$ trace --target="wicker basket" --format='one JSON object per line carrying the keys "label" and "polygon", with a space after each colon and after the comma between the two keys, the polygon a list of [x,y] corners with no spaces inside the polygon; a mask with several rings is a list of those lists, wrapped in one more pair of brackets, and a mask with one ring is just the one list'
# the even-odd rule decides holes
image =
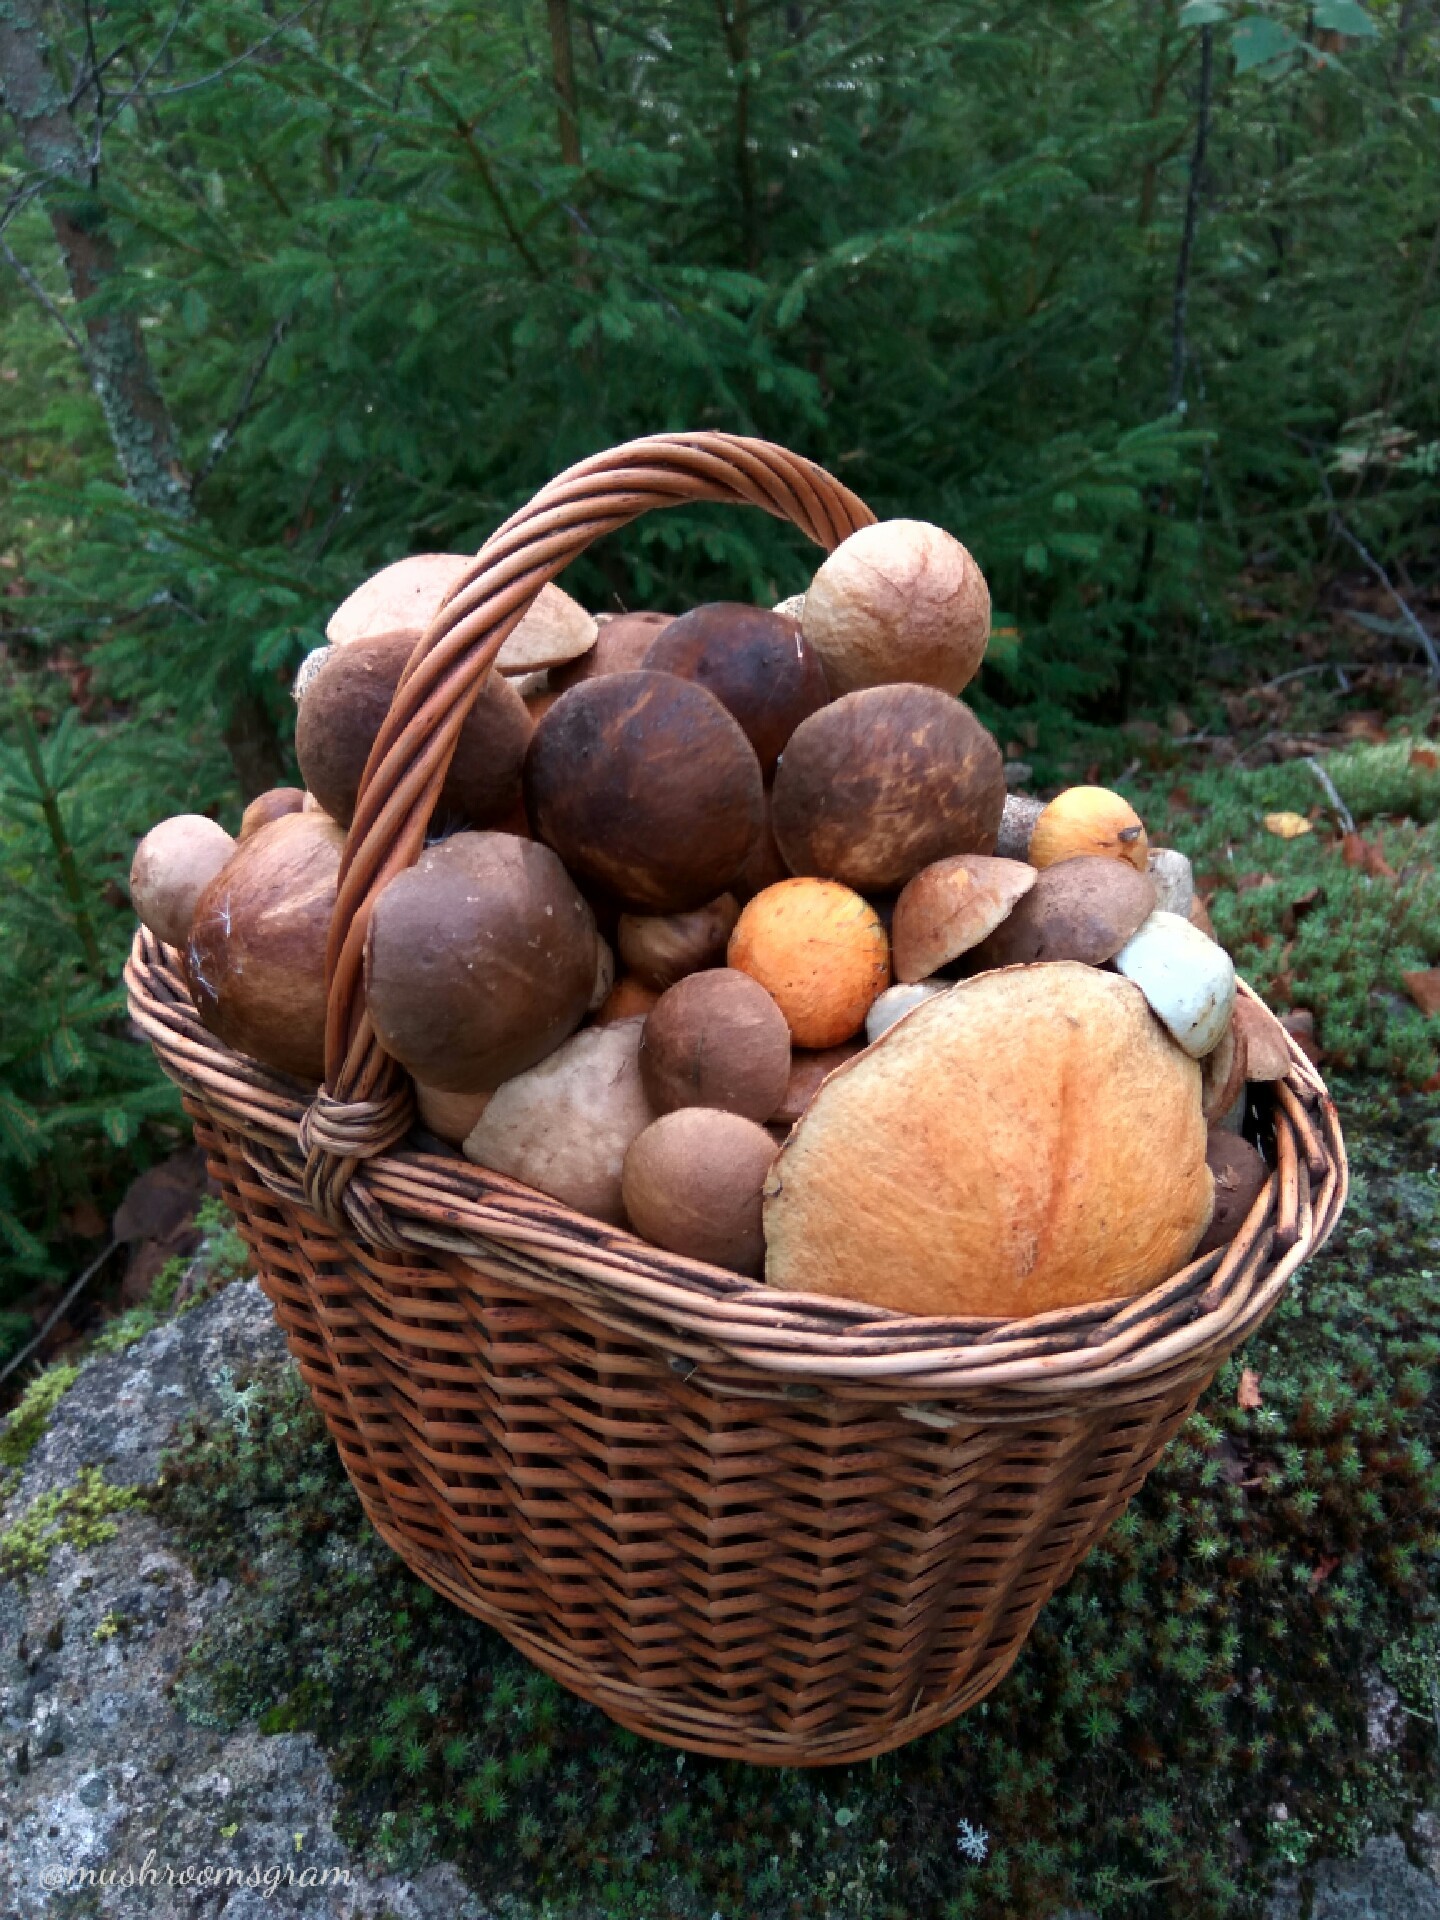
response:
{"label": "wicker basket", "polygon": [[1273,1175],[1237,1239],[1136,1300],[1006,1322],[919,1319],[765,1287],[663,1252],[461,1160],[409,1147],[410,1083],[377,1047],[364,1010],[359,963],[370,902],[389,877],[416,859],[459,727],[501,644],[540,588],[597,537],[651,508],[704,499],[748,503],[790,520],[827,550],[873,516],[824,471],[767,443],[702,433],[645,439],[572,467],[492,536],[417,647],[369,766],[345,855],[332,936],[326,1088],[289,1082],[225,1048],[201,1028],[174,954],[141,931],[126,972],[132,1013],[184,1100],[304,1376],[375,1528],[423,1580],[502,1633],[544,1670],[630,1728],[692,1750],[759,1763],[829,1764],[877,1755],[944,1723],[984,1696],[1008,1671],[1038,1611],[1128,1501],[1221,1362],[1267,1315],[1300,1263],[1327,1238],[1344,1204],[1348,1172],[1334,1108],[1316,1071],[1298,1051],[1273,1097]]}

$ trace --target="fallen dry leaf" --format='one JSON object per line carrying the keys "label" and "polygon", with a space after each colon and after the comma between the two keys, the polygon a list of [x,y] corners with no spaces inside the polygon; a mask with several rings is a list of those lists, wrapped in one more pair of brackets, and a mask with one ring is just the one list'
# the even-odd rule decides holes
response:
{"label": "fallen dry leaf", "polygon": [[1435,771],[1440,768],[1440,755],[1434,748],[1414,748],[1408,756],[1408,763],[1411,768],[1426,771]]}
{"label": "fallen dry leaf", "polygon": [[1263,1403],[1260,1377],[1254,1370],[1247,1368],[1242,1371],[1237,1390],[1236,1401],[1239,1407],[1246,1410],[1257,1410]]}
{"label": "fallen dry leaf", "polygon": [[1265,815],[1263,822],[1266,831],[1274,836],[1287,840],[1312,832],[1311,822],[1303,815],[1294,812],[1282,811]]}
{"label": "fallen dry leaf", "polygon": [[1378,843],[1366,839],[1357,832],[1344,834],[1341,842],[1342,858],[1347,866],[1377,878],[1395,878],[1394,869],[1388,864]]}
{"label": "fallen dry leaf", "polygon": [[1440,967],[1431,969],[1405,972],[1402,977],[1405,986],[1415,1004],[1426,1015],[1440,1014]]}

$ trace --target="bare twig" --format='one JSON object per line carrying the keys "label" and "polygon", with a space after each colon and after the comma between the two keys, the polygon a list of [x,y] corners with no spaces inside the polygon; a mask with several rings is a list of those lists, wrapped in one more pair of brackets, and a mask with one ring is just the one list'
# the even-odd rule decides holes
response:
{"label": "bare twig", "polygon": [[1186,358],[1186,324],[1190,273],[1200,208],[1211,111],[1213,72],[1213,28],[1209,24],[1201,28],[1200,76],[1195,138],[1190,161],[1186,205],[1172,301],[1172,358],[1168,411],[1175,412],[1183,405]]}
{"label": "bare twig", "polygon": [[73,348],[87,366],[89,358],[86,343],[71,325],[63,312],[38,279],[15,254],[8,244],[0,239],[0,256],[40,306],[62,331]]}
{"label": "bare twig", "polygon": [[276,322],[265,345],[247,375],[238,403],[225,425],[212,437],[206,457],[195,473],[193,485],[196,490],[205,482],[228,451],[239,428],[249,414],[258,385],[289,328],[290,316],[286,315]]}
{"label": "bare twig", "polygon": [[121,1243],[113,1238],[103,1251],[80,1275],[71,1285],[33,1338],[0,1369],[0,1386],[8,1379],[32,1356],[40,1350],[50,1333],[79,1295],[109,1259]]}
{"label": "bare twig", "polygon": [[1287,671],[1261,684],[1254,690],[1258,692],[1273,689],[1302,678],[1333,671],[1342,677],[1347,673],[1364,671],[1360,663],[1337,663],[1328,661]]}
{"label": "bare twig", "polygon": [[1370,552],[1348,526],[1335,507],[1333,493],[1326,480],[1326,491],[1331,501],[1330,523],[1333,531],[1352,549],[1392,597],[1406,626],[1416,639],[1427,660],[1432,678],[1440,680],[1440,654],[1431,635],[1394,584],[1385,568]]}
{"label": "bare twig", "polygon": [[1356,832],[1354,820],[1328,773],[1314,756],[1306,756],[1304,763],[1311,771],[1325,793],[1343,831],[1348,834]]}

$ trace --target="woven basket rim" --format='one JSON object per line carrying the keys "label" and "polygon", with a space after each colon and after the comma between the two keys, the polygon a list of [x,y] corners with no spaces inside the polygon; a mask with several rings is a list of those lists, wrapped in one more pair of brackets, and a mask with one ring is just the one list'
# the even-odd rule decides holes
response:
{"label": "woven basket rim", "polygon": [[[695,1366],[716,1349],[772,1375],[791,1392],[847,1384],[880,1396],[963,1401],[972,1390],[1014,1399],[1017,1411],[1102,1388],[1144,1392],[1155,1376],[1213,1368],[1216,1352],[1232,1350],[1271,1310],[1296,1268],[1326,1241],[1346,1202],[1349,1170],[1335,1106],[1317,1069],[1288,1035],[1290,1071],[1276,1086],[1277,1165],[1235,1240],[1137,1296],[1009,1320],[923,1318],[820,1294],[784,1293],[721,1269],[674,1255],[455,1155],[399,1146],[361,1163],[345,1196],[350,1233],[378,1261],[406,1245],[461,1256],[476,1243],[509,1252],[517,1280],[543,1291],[576,1289],[591,1307],[599,1300],[628,1332],[657,1321],[695,1342]],[[176,953],[141,927],[124,971],[132,1018],[171,1079],[239,1131],[259,1179],[290,1203],[305,1206],[300,1126],[314,1090],[233,1051],[201,1026]]]}

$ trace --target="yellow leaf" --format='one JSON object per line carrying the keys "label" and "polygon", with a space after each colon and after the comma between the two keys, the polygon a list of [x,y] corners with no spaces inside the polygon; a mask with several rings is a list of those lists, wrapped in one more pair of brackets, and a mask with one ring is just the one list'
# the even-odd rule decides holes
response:
{"label": "yellow leaf", "polygon": [[1312,829],[1311,822],[1304,816],[1297,813],[1285,811],[1264,815],[1263,824],[1267,832],[1277,837],[1288,840],[1310,833]]}

